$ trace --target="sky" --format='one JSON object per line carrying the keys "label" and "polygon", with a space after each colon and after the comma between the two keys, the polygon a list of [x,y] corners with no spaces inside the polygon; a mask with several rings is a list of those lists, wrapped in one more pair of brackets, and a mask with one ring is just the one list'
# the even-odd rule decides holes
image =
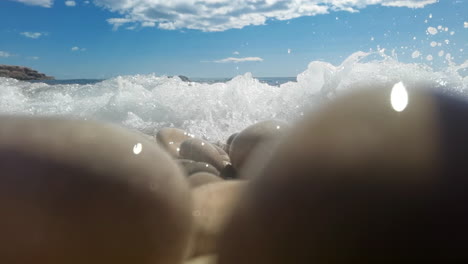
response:
{"label": "sky", "polygon": [[354,52],[384,49],[397,55],[399,60],[407,63],[444,64],[451,62],[460,64],[468,60],[468,0],[237,0],[40,0],[0,0],[0,64],[27,66],[60,79],[96,78],[103,79],[121,75],[146,74],[154,73],[158,75],[183,75],[195,78],[227,78],[248,72],[257,77],[293,77],[305,70],[311,61],[320,60],[337,65]]}

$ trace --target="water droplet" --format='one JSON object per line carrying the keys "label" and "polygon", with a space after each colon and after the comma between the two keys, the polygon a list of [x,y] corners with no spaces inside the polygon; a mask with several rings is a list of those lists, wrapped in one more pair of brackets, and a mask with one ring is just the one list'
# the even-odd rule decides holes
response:
{"label": "water droplet", "polygon": [[399,82],[393,86],[391,93],[391,104],[393,108],[396,112],[401,112],[405,110],[408,104],[408,93],[406,89],[406,88],[402,82]]}
{"label": "water droplet", "polygon": [[438,30],[436,28],[432,27],[428,27],[427,30],[428,33],[432,35],[436,35],[438,32]]}
{"label": "water droplet", "polygon": [[419,51],[414,51],[411,56],[412,56],[413,59],[417,58],[421,55]]}
{"label": "water droplet", "polygon": [[139,155],[142,151],[143,146],[141,145],[143,144],[139,143],[137,144],[133,147],[133,151],[135,155]]}

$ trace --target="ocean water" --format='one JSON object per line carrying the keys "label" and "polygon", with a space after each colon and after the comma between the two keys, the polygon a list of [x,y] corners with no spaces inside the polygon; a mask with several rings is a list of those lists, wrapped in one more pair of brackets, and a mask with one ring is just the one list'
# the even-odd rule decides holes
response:
{"label": "ocean water", "polygon": [[44,116],[57,115],[89,120],[90,119],[115,123],[150,134],[163,127],[179,127],[195,135],[212,141],[225,140],[230,134],[240,131],[249,125],[262,120],[275,119],[291,122],[300,118],[307,112],[343,93],[364,85],[378,87],[383,84],[393,84],[399,82],[409,85],[416,85],[464,96],[468,95],[468,62],[458,65],[450,61],[443,66],[436,69],[421,63],[404,63],[382,51],[375,52],[355,52],[338,65],[320,61],[311,61],[307,69],[294,78],[276,78],[258,79],[247,73],[235,77],[230,80],[196,80],[185,82],[176,77],[172,78],[164,76],[150,75],[121,76],[106,80],[88,80],[33,82],[26,82],[0,77],[0,113],[5,114],[37,115]]}
{"label": "ocean water", "polygon": [[[44,83],[50,85],[56,85],[77,84],[84,85],[91,84],[95,84],[99,82],[105,81],[105,79],[70,79],[66,80],[47,80],[29,81],[32,83]],[[278,86],[285,83],[290,82],[297,82],[296,77],[257,77],[256,79],[263,83],[266,83],[272,86]],[[233,79],[231,78],[191,78],[190,81],[207,84],[221,83],[225,83]]]}

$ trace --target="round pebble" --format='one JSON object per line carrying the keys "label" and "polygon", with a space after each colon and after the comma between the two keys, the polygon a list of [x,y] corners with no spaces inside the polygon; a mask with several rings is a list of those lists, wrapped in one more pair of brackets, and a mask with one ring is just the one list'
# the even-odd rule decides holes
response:
{"label": "round pebble", "polygon": [[207,163],[201,162],[197,162],[192,160],[184,159],[178,159],[177,162],[184,170],[187,176],[200,172],[205,172],[210,173],[215,175],[219,175],[220,173],[216,168],[211,165]]}
{"label": "round pebble", "polygon": [[383,260],[390,263],[427,262],[468,261],[468,253],[466,245],[468,213],[466,183],[467,168],[466,157],[468,126],[463,123],[468,117],[468,103],[442,97],[436,97],[427,92],[411,89],[401,96],[408,102],[407,106],[395,108],[391,99],[392,88],[378,88],[350,94],[340,98],[300,123],[281,144],[266,164],[259,164],[258,174],[250,184],[228,224],[220,241],[219,264],[254,263],[261,264],[308,263],[377,263]]}
{"label": "round pebble", "polygon": [[222,181],[224,182],[219,182],[203,185],[192,190],[193,202],[194,200],[193,214],[195,221],[195,233],[191,255],[194,256],[217,253],[217,240],[224,227],[226,221],[230,216],[238,201],[241,196],[243,191],[247,185],[247,181]]}
{"label": "round pebble", "polygon": [[182,143],[184,141],[191,138],[189,134],[183,130],[175,128],[162,128],[162,129],[158,131],[156,135],[156,139],[157,143],[161,146],[167,151],[175,158],[180,158],[179,152],[180,150],[180,146]]}
{"label": "round pebble", "polygon": [[235,136],[230,145],[229,155],[232,163],[235,169],[240,170],[254,149],[261,144],[264,145],[265,152],[271,152],[274,141],[282,137],[289,126],[284,122],[273,120],[268,120],[251,125]]}
{"label": "round pebble", "polygon": [[231,146],[232,142],[234,139],[239,133],[235,133],[233,134],[227,139],[224,150],[229,154],[230,148],[230,144]]}
{"label": "round pebble", "polygon": [[189,185],[193,188],[210,183],[221,181],[223,181],[224,180],[220,177],[216,175],[210,173],[204,172],[197,172],[199,173],[195,173],[189,176],[188,181],[189,181]]}
{"label": "round pebble", "polygon": [[180,263],[185,256],[193,218],[191,214],[191,197],[188,185],[180,169],[168,154],[153,143],[135,133],[113,125],[55,118],[37,118],[13,116],[0,116],[0,263],[95,264],[111,263],[128,264]]}
{"label": "round pebble", "polygon": [[181,144],[180,149],[180,155],[181,157],[199,162],[205,162],[210,164],[214,166],[218,171],[223,169],[226,165],[226,163],[214,145],[201,139],[193,138],[186,140]]}
{"label": "round pebble", "polygon": [[184,264],[216,264],[217,262],[217,256],[215,255],[206,255],[194,258],[193,258],[185,262]]}

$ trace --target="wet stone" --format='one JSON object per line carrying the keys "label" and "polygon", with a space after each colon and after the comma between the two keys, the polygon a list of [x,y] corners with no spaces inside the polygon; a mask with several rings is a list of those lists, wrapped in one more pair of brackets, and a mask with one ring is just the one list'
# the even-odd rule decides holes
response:
{"label": "wet stone", "polygon": [[162,128],[162,129],[158,131],[155,137],[156,137],[156,142],[175,158],[180,158],[179,152],[180,150],[180,146],[182,143],[184,141],[191,138],[189,134],[183,130],[175,128]]}
{"label": "wet stone", "polygon": [[211,165],[207,163],[201,162],[197,162],[192,160],[184,159],[179,159],[178,158],[177,163],[182,166],[188,176],[198,172],[204,172],[211,173],[215,175],[219,175],[220,173],[216,168]]}
{"label": "wet stone", "polygon": [[[272,120],[268,120],[251,125],[235,136],[230,145],[230,149],[229,154],[232,164],[236,169],[240,170],[251,154],[256,147],[262,144],[262,149],[267,153],[273,149],[267,146],[273,146],[275,140],[279,140],[285,133],[289,127],[289,125],[281,121]],[[273,142],[270,145],[269,142]]]}
{"label": "wet stone", "polygon": [[218,150],[215,146],[210,143],[200,139],[192,138],[184,141],[180,146],[180,156],[185,159],[193,160],[199,162],[203,162],[208,163],[214,166],[218,171],[224,168],[227,164],[223,157],[220,154]]}

